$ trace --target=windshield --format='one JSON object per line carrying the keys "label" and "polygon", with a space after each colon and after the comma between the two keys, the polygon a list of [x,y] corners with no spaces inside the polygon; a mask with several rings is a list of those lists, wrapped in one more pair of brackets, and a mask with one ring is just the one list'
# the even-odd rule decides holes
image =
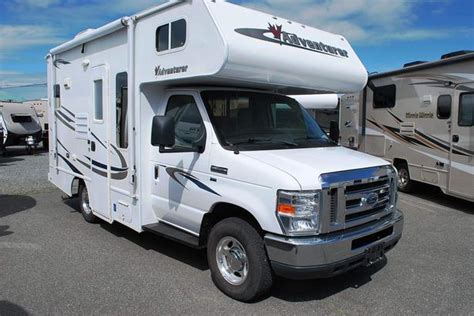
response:
{"label": "windshield", "polygon": [[335,146],[316,122],[301,105],[293,99],[280,95],[256,92],[236,91],[202,91],[202,97],[220,142],[225,148],[235,150],[252,150],[273,149],[322,147]]}

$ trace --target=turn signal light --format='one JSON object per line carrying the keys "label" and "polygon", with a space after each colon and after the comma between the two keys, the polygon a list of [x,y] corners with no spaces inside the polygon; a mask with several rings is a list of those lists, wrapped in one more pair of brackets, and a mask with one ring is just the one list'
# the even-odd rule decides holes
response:
{"label": "turn signal light", "polygon": [[279,213],[288,214],[294,215],[296,211],[296,209],[293,205],[287,204],[279,204],[278,207],[278,211]]}

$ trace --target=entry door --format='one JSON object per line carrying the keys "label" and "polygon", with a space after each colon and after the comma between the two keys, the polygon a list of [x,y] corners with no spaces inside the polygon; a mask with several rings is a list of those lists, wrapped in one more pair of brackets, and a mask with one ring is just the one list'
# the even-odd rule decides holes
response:
{"label": "entry door", "polygon": [[107,132],[109,122],[108,107],[109,99],[107,67],[104,65],[92,68],[91,89],[91,110],[92,116],[90,120],[89,146],[91,169],[91,182],[88,188],[91,208],[97,213],[106,219],[110,219],[109,196],[110,167],[109,162],[109,145]]}
{"label": "entry door", "polygon": [[451,143],[449,185],[449,190],[452,194],[473,199],[474,197],[474,105],[474,92],[468,92],[473,91],[474,83],[461,85],[455,90],[454,97],[454,102],[458,104],[453,109],[452,122]]}

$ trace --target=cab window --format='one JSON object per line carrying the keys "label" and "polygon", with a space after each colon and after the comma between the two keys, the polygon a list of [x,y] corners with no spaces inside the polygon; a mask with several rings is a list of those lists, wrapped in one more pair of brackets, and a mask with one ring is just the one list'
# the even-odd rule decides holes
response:
{"label": "cab window", "polygon": [[167,105],[166,116],[170,116],[174,118],[175,126],[175,145],[174,150],[185,151],[195,151],[196,147],[203,143],[205,140],[205,132],[204,123],[198,109],[196,102],[192,96],[184,95],[177,95],[170,98]]}

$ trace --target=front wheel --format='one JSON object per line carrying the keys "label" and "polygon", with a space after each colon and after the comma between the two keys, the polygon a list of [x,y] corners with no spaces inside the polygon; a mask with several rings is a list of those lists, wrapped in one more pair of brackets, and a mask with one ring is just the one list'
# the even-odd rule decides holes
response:
{"label": "front wheel", "polygon": [[82,183],[80,186],[79,191],[79,206],[81,213],[86,221],[90,223],[96,223],[98,222],[98,218],[93,214],[92,209],[90,206],[88,191],[86,185]]}
{"label": "front wheel", "polygon": [[408,193],[412,192],[413,188],[413,182],[410,177],[409,171],[407,166],[403,165],[401,166],[397,166],[398,172],[398,187],[399,191],[403,192]]}
{"label": "front wheel", "polygon": [[268,293],[273,284],[273,277],[270,265],[265,249],[264,242],[254,227],[242,219],[236,218],[228,218],[216,224],[211,231],[208,241],[207,250],[207,256],[212,276],[213,281],[218,288],[225,294],[237,300],[245,302],[253,301]]}

